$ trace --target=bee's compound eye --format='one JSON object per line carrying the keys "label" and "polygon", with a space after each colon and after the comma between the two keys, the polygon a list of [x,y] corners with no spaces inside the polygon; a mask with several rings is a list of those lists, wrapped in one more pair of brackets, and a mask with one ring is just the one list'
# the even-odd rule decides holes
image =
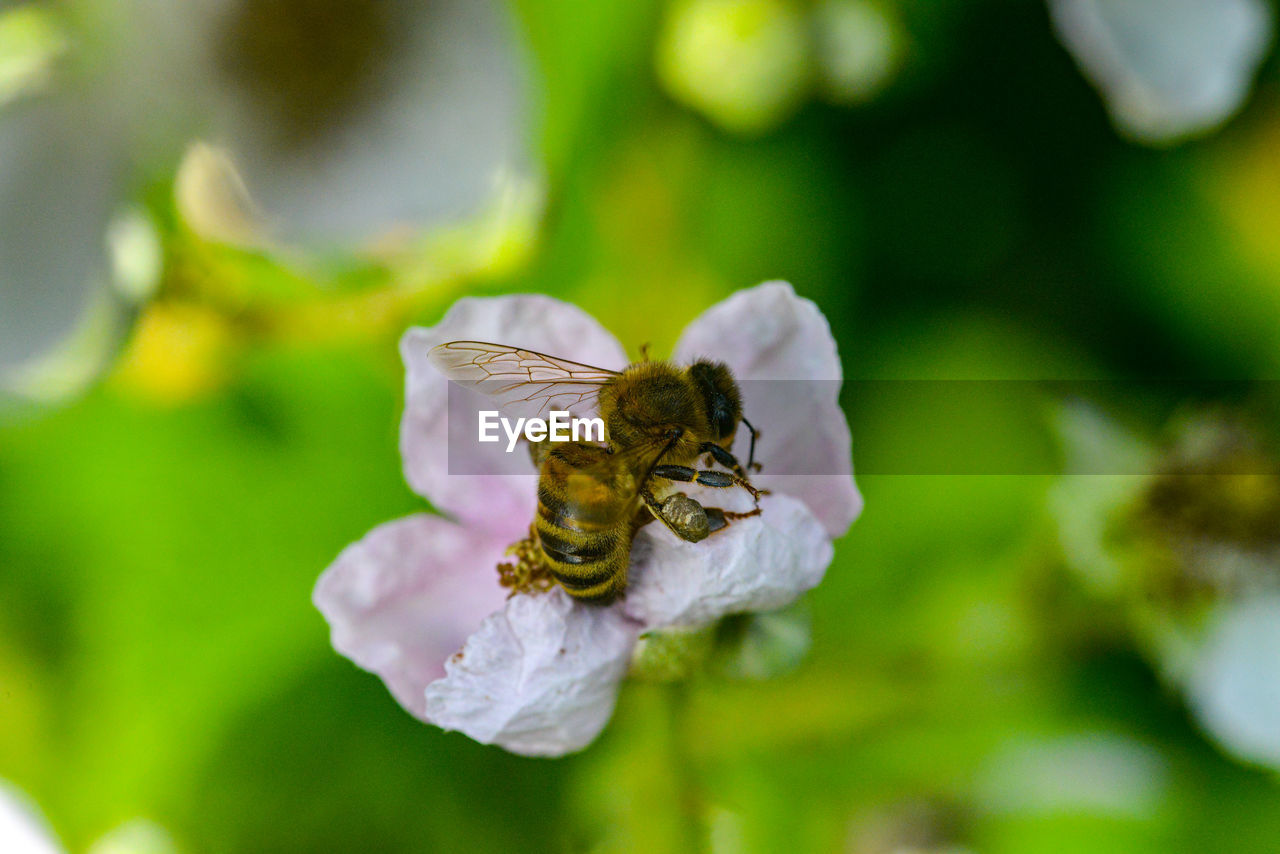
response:
{"label": "bee's compound eye", "polygon": [[702,390],[709,425],[713,431],[715,441],[722,441],[729,438],[735,430],[741,413],[741,397],[736,383],[728,367],[721,363],[702,361],[694,364],[689,371]]}
{"label": "bee's compound eye", "polygon": [[734,415],[726,409],[721,408],[715,411],[714,416],[713,428],[716,434],[717,440],[722,440],[728,438],[734,431],[736,424]]}

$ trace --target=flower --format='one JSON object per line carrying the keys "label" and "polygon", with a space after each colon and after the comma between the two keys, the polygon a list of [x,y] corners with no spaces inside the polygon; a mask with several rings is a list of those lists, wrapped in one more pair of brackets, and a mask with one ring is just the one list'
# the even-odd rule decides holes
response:
{"label": "flower", "polygon": [[1049,11],[1058,35],[1091,82],[1101,91],[1115,125],[1127,135],[1146,143],[1168,142],[1216,128],[1238,110],[1249,94],[1253,77],[1271,41],[1272,17],[1268,5],[1260,0],[1078,0],[1049,0]]}
{"label": "flower", "polygon": [[1095,594],[1122,605],[1136,642],[1167,682],[1180,691],[1194,717],[1223,751],[1245,761],[1280,769],[1280,588],[1275,570],[1280,564],[1280,484],[1274,457],[1267,455],[1258,435],[1236,416],[1221,412],[1198,412],[1170,423],[1171,444],[1167,449],[1139,439],[1096,410],[1079,403],[1064,410],[1058,424],[1070,472],[1057,485],[1051,499],[1068,565]]}
{"label": "flower", "polygon": [[0,386],[29,398],[84,386],[114,355],[158,274],[141,285],[119,275],[123,267],[158,268],[160,252],[139,253],[159,237],[129,238],[140,226],[120,218],[156,175],[176,175],[177,206],[190,228],[214,240],[251,246],[356,251],[467,222],[495,245],[505,236],[495,221],[521,226],[537,204],[525,186],[526,84],[523,58],[501,6],[488,0],[435,0],[427,5],[338,0],[79,0],[65,16],[34,3],[0,13]]}
{"label": "flower", "polygon": [[[616,370],[628,363],[622,348],[594,319],[569,304],[538,295],[461,299],[433,329],[410,329],[400,344],[408,374],[400,443],[408,484],[451,518],[420,514],[381,525],[342,552],[316,583],[313,600],[330,624],[334,649],[381,677],[401,704],[418,718],[521,754],[553,756],[584,748],[606,724],[639,636],[654,630],[705,625],[727,614],[780,609],[820,582],[833,556],[832,539],[845,533],[863,506],[852,476],[849,429],[836,400],[842,372],[828,324],[813,302],[797,297],[789,284],[774,282],[743,291],[708,310],[685,330],[673,358],[682,363],[707,354],[727,363],[743,387],[744,407],[761,431],[756,454],[766,467],[752,482],[772,492],[761,499],[761,515],[739,520],[701,543],[684,542],[657,523],[640,529],[633,546],[628,594],[608,608],[574,601],[559,587],[540,595],[518,594],[507,599],[494,571],[509,545],[525,536],[535,510],[536,476],[526,454],[500,454],[506,474],[449,474],[467,465],[448,444],[450,425],[462,421],[457,398],[446,403],[450,384],[428,361],[429,350],[445,341],[467,339],[509,343]],[[473,392],[454,387],[475,409],[493,406]]]}
{"label": "flower", "polygon": [[1280,769],[1280,597],[1272,593],[1225,605],[1215,614],[1187,680],[1188,700],[1196,716],[1227,752],[1245,760]]}
{"label": "flower", "polygon": [[813,10],[816,56],[825,92],[835,103],[858,104],[870,101],[891,82],[903,63],[906,45],[901,26],[887,7],[871,0],[822,0]]}
{"label": "flower", "polygon": [[[0,850],[13,854],[61,854],[66,850],[34,802],[12,784],[0,779]],[[99,838],[88,849],[88,854],[173,854],[177,849],[170,835],[163,828],[145,819],[134,819]]]}
{"label": "flower", "polygon": [[58,854],[62,849],[44,818],[24,794],[4,781],[0,779],[0,849],[28,854]]}
{"label": "flower", "polygon": [[433,0],[429,3],[391,3],[365,0],[212,0],[211,11],[189,13],[182,39],[206,41],[194,54],[206,63],[195,79],[209,106],[208,118],[194,129],[229,156],[256,208],[266,217],[269,235],[305,246],[365,246],[397,229],[455,224],[483,212],[496,197],[496,181],[508,172],[525,169],[525,73],[506,8],[490,0]]}

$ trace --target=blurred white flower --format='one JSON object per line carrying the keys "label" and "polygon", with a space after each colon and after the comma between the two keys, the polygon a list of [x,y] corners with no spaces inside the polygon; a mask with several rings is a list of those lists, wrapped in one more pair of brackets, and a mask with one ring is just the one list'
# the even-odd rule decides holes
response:
{"label": "blurred white flower", "polygon": [[1280,490],[1275,473],[1262,473],[1269,462],[1259,456],[1251,435],[1233,423],[1209,416],[1192,417],[1175,425],[1173,450],[1162,453],[1087,406],[1068,407],[1058,422],[1068,461],[1067,475],[1055,486],[1052,501],[1064,551],[1072,569],[1098,594],[1123,603],[1136,638],[1163,678],[1180,690],[1198,721],[1218,744],[1238,758],[1280,769],[1280,576],[1280,535],[1274,527]]}
{"label": "blurred white flower", "polygon": [[506,18],[505,6],[488,0],[432,0],[425,2],[370,0],[220,0],[208,26],[208,79],[213,110],[203,137],[227,152],[274,235],[287,242],[327,246],[357,246],[383,236],[392,227],[418,228],[457,222],[479,213],[495,195],[495,180],[502,174],[526,168],[523,58],[514,42],[514,22]]}
{"label": "blurred white flower", "polygon": [[1271,43],[1273,22],[1270,6],[1261,0],[1048,0],[1051,18],[1059,36],[1094,86],[1100,89],[1115,125],[1124,133],[1146,144],[1168,142],[1212,129],[1231,117],[1242,106],[1252,87],[1253,77]]}
{"label": "blurred white flower", "polygon": [[0,14],[0,106],[24,93],[41,88],[50,82],[50,74],[56,58],[66,47],[65,42],[51,18],[32,4],[10,8]]}
{"label": "blurred white flower", "polygon": [[[453,393],[473,396],[466,406],[449,400],[449,383],[427,359],[435,344],[461,339],[509,343],[616,370],[628,363],[622,348],[605,329],[575,307],[541,295],[462,299],[435,328],[409,330],[402,342],[408,388],[400,441],[408,483],[453,520],[422,514],[385,524],[345,550],[317,582],[313,600],[330,623],[334,648],[383,679],[397,699],[418,718],[522,754],[559,755],[587,746],[607,722],[640,633],[666,627],[703,625],[728,614],[781,608],[820,581],[833,555],[832,538],[843,534],[862,509],[853,479],[848,426],[836,401],[841,373],[834,341],[822,313],[783,283],[771,283],[738,293],[704,313],[685,330],[673,358],[682,363],[706,354],[725,361],[743,386],[745,410],[763,414],[757,454],[768,468],[752,480],[773,492],[761,498],[762,515],[742,520],[699,544],[682,541],[660,524],[641,528],[633,548],[628,593],[608,608],[574,601],[558,587],[546,594],[506,596],[495,571],[509,545],[525,536],[536,509],[536,474],[525,454],[500,455],[509,469],[505,474],[448,474],[467,465],[456,456],[477,447],[474,442],[456,442],[450,459],[449,426],[466,422],[467,406],[492,407],[476,393],[459,388]],[[761,379],[811,380],[783,413],[761,405]],[[769,469],[820,474],[769,474]]]}
{"label": "blurred white flower", "polygon": [[1102,731],[1044,739],[1020,739],[1009,742],[992,757],[978,782],[977,790],[984,807],[992,812],[1015,814],[1085,814],[1149,819],[1167,798],[1170,772],[1164,759],[1150,747],[1123,736]]}
{"label": "blurred white flower", "polygon": [[125,184],[122,148],[82,98],[61,95],[19,100],[0,109],[0,385],[18,365],[29,363],[77,328],[96,323],[95,313],[112,323],[118,298],[111,290],[111,267],[108,232]]}
{"label": "blurred white flower", "polygon": [[[62,854],[65,850],[34,804],[22,792],[0,779],[0,852],[7,854]],[[126,823],[95,841],[88,849],[88,854],[173,854],[177,850],[170,835],[162,827],[144,819],[136,819]]]}
{"label": "blurred white flower", "polygon": [[60,854],[62,847],[34,805],[19,791],[0,779],[0,850],[12,854]]}
{"label": "blurred white flower", "polygon": [[0,384],[19,363],[29,375],[31,363],[85,326],[103,325],[88,316],[95,312],[126,320],[137,291],[126,286],[123,307],[110,279],[109,225],[143,183],[159,174],[171,174],[194,140],[203,140],[177,189],[178,206],[193,228],[212,238],[247,245],[349,251],[486,216],[514,178],[528,171],[525,62],[504,5],[487,0],[73,0],[60,33],[38,3],[0,13]]}
{"label": "blurred white flower", "polygon": [[870,100],[890,82],[902,63],[905,39],[901,26],[881,3],[874,0],[823,0],[813,10],[817,60],[824,88],[829,97],[839,103],[855,104]]}
{"label": "blurred white flower", "polygon": [[1280,769],[1280,597],[1272,595],[1241,602],[1221,609],[1214,617],[1189,678],[1189,699],[1199,718],[1227,751],[1240,758]]}
{"label": "blurred white flower", "polygon": [[1081,403],[1073,403],[1060,409],[1055,425],[1063,445],[1065,477],[1058,482],[1050,493],[1049,500],[1059,531],[1059,540],[1070,565],[1097,592],[1111,597],[1122,594],[1124,569],[1118,557],[1107,547],[1106,534],[1111,519],[1131,506],[1149,484],[1154,466],[1155,451],[1092,407]]}

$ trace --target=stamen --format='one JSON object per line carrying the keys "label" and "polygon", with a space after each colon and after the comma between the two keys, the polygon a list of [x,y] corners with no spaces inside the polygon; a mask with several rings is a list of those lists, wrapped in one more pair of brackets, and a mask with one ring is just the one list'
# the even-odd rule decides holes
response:
{"label": "stamen", "polygon": [[508,547],[506,554],[516,556],[515,562],[500,563],[497,567],[500,586],[511,589],[508,598],[519,593],[532,594],[548,592],[554,585],[554,581],[543,559],[535,528],[531,524],[529,536],[520,540]]}

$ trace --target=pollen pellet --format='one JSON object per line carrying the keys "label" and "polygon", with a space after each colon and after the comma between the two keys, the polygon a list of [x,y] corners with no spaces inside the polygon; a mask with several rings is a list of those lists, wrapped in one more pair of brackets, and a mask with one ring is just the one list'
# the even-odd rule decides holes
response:
{"label": "pollen pellet", "polygon": [[710,527],[706,511],[700,504],[683,493],[675,493],[663,501],[663,514],[670,524],[679,530],[682,537],[692,542],[696,542],[706,538],[710,533]]}

